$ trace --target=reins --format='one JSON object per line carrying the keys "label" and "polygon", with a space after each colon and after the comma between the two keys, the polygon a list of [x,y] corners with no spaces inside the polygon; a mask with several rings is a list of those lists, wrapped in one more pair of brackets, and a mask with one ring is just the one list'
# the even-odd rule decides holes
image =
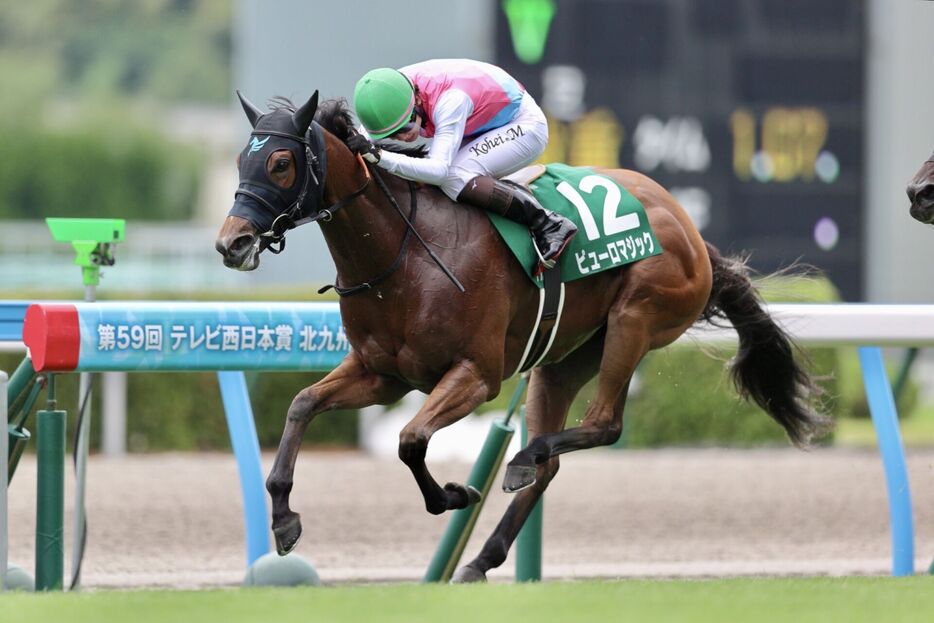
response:
{"label": "reins", "polygon": [[[370,289],[390,277],[400,266],[405,256],[412,234],[416,237],[431,258],[462,293],[466,291],[459,281],[440,259],[434,253],[417,231],[414,226],[418,206],[415,185],[412,181],[408,182],[411,200],[409,217],[404,213],[393,195],[377,170],[373,169],[372,175],[380,189],[403,220],[407,226],[406,233],[399,251],[394,261],[388,269],[375,278],[352,287],[346,288],[340,287],[336,283],[327,285],[318,290],[319,295],[333,288],[340,297],[351,296]],[[367,172],[367,178],[370,179],[369,168],[358,153],[357,157]]]}

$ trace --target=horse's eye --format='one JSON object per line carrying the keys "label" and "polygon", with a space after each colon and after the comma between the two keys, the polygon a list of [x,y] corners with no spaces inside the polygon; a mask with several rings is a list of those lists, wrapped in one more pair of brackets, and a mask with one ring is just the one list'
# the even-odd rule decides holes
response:
{"label": "horse's eye", "polygon": [[274,166],[273,172],[278,173],[284,172],[288,169],[289,165],[289,160],[285,158],[282,158],[277,160]]}

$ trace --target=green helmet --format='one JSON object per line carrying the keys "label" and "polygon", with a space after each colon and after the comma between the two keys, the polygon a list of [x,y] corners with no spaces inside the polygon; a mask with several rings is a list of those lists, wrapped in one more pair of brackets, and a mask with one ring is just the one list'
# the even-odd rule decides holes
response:
{"label": "green helmet", "polygon": [[357,82],[354,92],[354,107],[361,122],[373,139],[381,139],[392,134],[401,128],[408,122],[414,108],[415,96],[413,87],[406,76],[392,68],[380,68],[369,71]]}

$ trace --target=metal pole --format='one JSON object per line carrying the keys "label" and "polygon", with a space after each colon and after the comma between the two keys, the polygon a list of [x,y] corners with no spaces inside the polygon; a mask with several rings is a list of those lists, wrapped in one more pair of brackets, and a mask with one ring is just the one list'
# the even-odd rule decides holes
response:
{"label": "metal pole", "polygon": [[[516,542],[516,565],[515,578],[517,582],[541,581],[542,555],[543,507],[544,499],[543,494],[537,502],[519,533]],[[520,410],[521,444],[524,449],[528,442],[527,438],[528,434],[525,418],[525,411],[524,407]]]}
{"label": "metal pole", "polygon": [[[21,396],[21,395],[32,383],[37,375],[32,365],[32,361],[29,356],[26,356],[11,376],[8,383],[8,405],[14,405]],[[15,413],[8,413],[8,417],[14,417]]]}
{"label": "metal pole", "polygon": [[[12,445],[9,451],[8,474],[8,483],[14,477],[19,461],[31,436],[29,432],[24,426],[26,420],[37,400],[40,393],[45,386],[46,377],[38,377],[30,389],[21,395],[21,400],[14,401],[13,410],[8,410],[7,417],[10,424],[8,425],[9,439]],[[8,396],[10,395],[8,385]]]}
{"label": "metal pole", "polygon": [[0,371],[0,591],[5,590],[8,561],[8,502],[7,498],[8,482],[8,464],[9,456],[7,396],[8,376],[4,371]]}
{"label": "metal pole", "polygon": [[[80,588],[80,577],[81,563],[84,551],[86,523],[85,500],[86,481],[91,417],[91,390],[92,378],[91,373],[83,372],[80,374],[79,391],[79,408],[78,415],[80,424],[76,432],[77,438],[74,457],[76,477],[73,527],[73,549],[71,569],[71,589]],[[86,284],[84,301],[89,302],[95,301],[96,286]]]}
{"label": "metal pole", "polygon": [[268,520],[269,517],[261,461],[260,449],[250,400],[246,385],[244,373],[239,371],[218,371],[217,375],[228,426],[231,443],[237,462],[243,500],[244,521],[247,551],[247,566],[252,565],[259,558],[270,551]]}
{"label": "metal pole", "polygon": [[127,390],[127,372],[104,372],[101,376],[102,400],[102,410],[101,429],[102,433],[101,450],[103,455],[109,457],[120,457],[126,454],[126,422]]}
{"label": "metal pole", "polygon": [[914,535],[911,500],[904,451],[900,435],[896,409],[880,348],[876,347],[860,347],[858,351],[863,373],[865,390],[877,436],[885,473],[888,494],[892,539],[892,576],[910,576],[914,570]]}

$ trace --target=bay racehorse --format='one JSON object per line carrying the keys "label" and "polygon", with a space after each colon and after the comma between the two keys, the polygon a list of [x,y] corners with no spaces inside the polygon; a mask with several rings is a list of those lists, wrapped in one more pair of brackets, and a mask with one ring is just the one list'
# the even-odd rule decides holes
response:
{"label": "bay racehorse", "polygon": [[[300,517],[288,506],[295,464],[306,426],[322,411],[393,403],[415,388],[429,394],[425,404],[399,434],[399,457],[410,468],[430,514],[461,508],[480,500],[478,491],[453,482],[439,486],[425,465],[426,448],[434,432],[459,420],[499,393],[502,381],[517,369],[536,316],[539,294],[482,211],[454,203],[434,187],[416,185],[369,167],[344,144],[355,128],[344,101],[325,101],[319,111],[317,91],[301,108],[277,97],[265,113],[240,96],[254,132],[238,159],[240,182],[233,205],[215,243],[226,267],[254,270],[264,249],[281,252],[286,230],[305,222],[318,222],[335,264],[342,319],[352,350],[338,367],[320,381],[298,393],[288,411],[284,431],[267,484],[272,500],[273,530],[280,555],[293,549],[301,533]],[[524,521],[558,470],[560,453],[611,444],[620,437],[628,388],[635,368],[646,352],[669,345],[697,321],[729,320],[739,333],[739,350],[730,371],[741,395],[752,399],[783,427],[793,444],[803,446],[830,424],[813,406],[816,389],[806,369],[795,359],[795,345],[763,308],[742,262],[725,257],[704,241],[686,213],[663,187],[633,170],[595,170],[623,186],[641,202],[664,253],[567,284],[565,311],[551,349],[531,375],[527,404],[528,443],[507,466],[503,489],[518,492],[477,558],[455,573],[455,581],[483,581],[486,571],[501,564]],[[597,375],[596,392],[579,427],[564,428],[568,408],[583,384]],[[448,266],[456,281],[438,268]]]}
{"label": "bay racehorse", "polygon": [[919,168],[919,170],[910,182],[906,190],[911,203],[909,212],[912,217],[925,224],[934,224],[934,154]]}

